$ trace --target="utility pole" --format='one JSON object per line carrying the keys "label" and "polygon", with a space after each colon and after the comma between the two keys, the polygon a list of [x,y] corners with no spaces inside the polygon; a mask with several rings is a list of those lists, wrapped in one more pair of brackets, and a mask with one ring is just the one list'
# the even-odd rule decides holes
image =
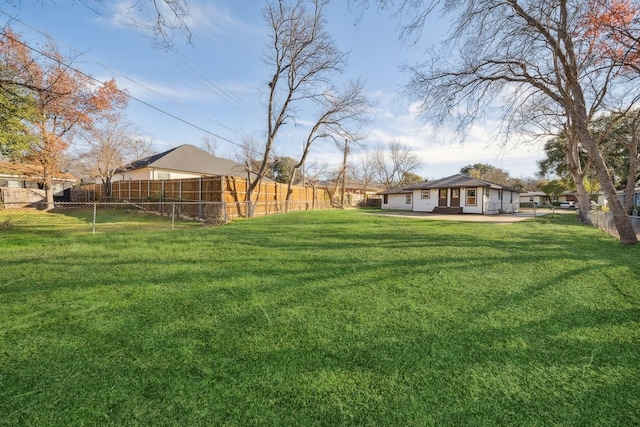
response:
{"label": "utility pole", "polygon": [[344,201],[345,195],[346,182],[347,162],[349,148],[348,143],[348,139],[345,139],[345,142],[343,154],[342,175],[341,198],[341,207],[344,208],[345,206],[345,199]]}

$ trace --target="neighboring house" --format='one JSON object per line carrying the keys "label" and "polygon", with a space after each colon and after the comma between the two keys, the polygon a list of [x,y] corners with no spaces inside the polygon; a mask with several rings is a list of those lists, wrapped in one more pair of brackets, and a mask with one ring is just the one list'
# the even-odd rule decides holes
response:
{"label": "neighboring house", "polygon": [[[636,206],[640,206],[640,182],[637,182],[634,191],[634,198],[633,205]],[[623,203],[625,202],[625,196],[624,191],[620,191],[619,194]]]}
{"label": "neighboring house", "polygon": [[560,196],[559,194],[558,199],[557,201],[561,203],[564,202],[572,202],[575,204],[579,203],[578,202],[577,195],[574,191],[564,191]]}
{"label": "neighboring house", "polygon": [[529,192],[521,193],[519,199],[521,204],[529,204],[529,207],[531,207],[531,204],[535,204],[537,206],[547,205],[551,203],[549,197],[543,192]]}
{"label": "neighboring house", "polygon": [[[39,165],[14,163],[8,162],[0,162],[0,202],[4,203],[6,207],[22,207],[41,202],[45,200],[45,193],[43,185],[43,168]],[[69,190],[77,181],[75,177],[68,173],[61,172],[53,173],[52,188],[54,199],[65,200]]]}
{"label": "neighboring house", "polygon": [[[345,203],[349,206],[355,206],[365,201],[370,198],[377,198],[382,187],[376,184],[370,184],[366,187],[359,181],[351,179],[347,179],[345,182]],[[324,180],[317,182],[317,186],[324,189],[335,202],[341,198],[342,180]]]}
{"label": "neighboring house", "polygon": [[[559,203],[568,202],[572,202],[576,205],[578,205],[577,193],[570,191],[565,191],[559,196],[557,200]],[[605,197],[603,192],[600,191],[596,194],[589,194],[589,198],[592,203],[596,203],[599,206],[607,206],[607,201]]]}
{"label": "neighboring house", "polygon": [[459,174],[443,178],[405,186],[401,188],[380,192],[383,198],[382,209],[403,209],[419,212],[488,214],[513,213],[518,211],[520,200],[520,191],[514,188]]}
{"label": "neighboring house", "polygon": [[229,159],[217,157],[193,145],[185,144],[167,151],[135,161],[117,170],[110,181],[114,182],[126,180],[162,180],[195,178],[215,175],[247,178],[246,168],[242,165]]}

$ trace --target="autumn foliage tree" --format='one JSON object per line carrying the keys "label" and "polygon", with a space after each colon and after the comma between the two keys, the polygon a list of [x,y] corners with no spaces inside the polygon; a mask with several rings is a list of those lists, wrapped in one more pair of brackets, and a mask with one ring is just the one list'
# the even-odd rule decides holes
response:
{"label": "autumn foliage tree", "polygon": [[117,86],[114,80],[101,83],[70,66],[68,60],[51,44],[36,49],[23,42],[20,36],[9,28],[5,28],[0,38],[0,62],[4,68],[9,69],[12,77],[11,81],[2,83],[5,87],[16,88],[28,93],[31,103],[31,114],[24,121],[28,134],[32,137],[29,144],[21,146],[14,146],[13,156],[22,158],[40,165],[43,169],[43,182],[48,207],[53,207],[53,196],[52,189],[53,175],[59,168],[62,155],[72,142],[79,131],[93,128],[97,119],[114,120],[117,116],[116,111],[127,104],[127,97]]}
{"label": "autumn foliage tree", "polygon": [[622,66],[636,71],[640,71],[640,39],[638,31],[640,30],[640,6],[636,1],[626,0],[588,0],[586,12],[580,23],[581,27],[579,34],[589,42],[589,53],[597,57],[612,59]]}

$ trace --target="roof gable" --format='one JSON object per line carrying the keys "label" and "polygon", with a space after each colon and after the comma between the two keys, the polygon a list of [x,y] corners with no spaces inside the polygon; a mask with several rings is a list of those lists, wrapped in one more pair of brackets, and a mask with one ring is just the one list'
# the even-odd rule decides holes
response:
{"label": "roof gable", "polygon": [[[21,163],[3,162],[0,161],[0,175],[6,177],[12,177],[21,178],[34,181],[43,179],[43,168],[41,165]],[[75,182],[76,178],[69,173],[65,172],[52,171],[52,176],[54,180],[61,181]]]}
{"label": "roof gable", "polygon": [[502,189],[517,192],[521,192],[515,188],[475,178],[460,174],[456,174],[451,176],[431,181],[427,181],[408,185],[395,189],[390,190],[388,194],[401,193],[410,190],[435,189],[450,188],[457,188],[462,187],[466,188],[481,187],[487,188]]}
{"label": "roof gable", "polygon": [[185,144],[170,150],[141,159],[135,161],[120,169],[118,172],[123,172],[146,168],[153,168],[206,175],[238,176],[242,176],[246,175],[246,170],[243,165],[228,159],[217,157],[199,148],[189,144]]}

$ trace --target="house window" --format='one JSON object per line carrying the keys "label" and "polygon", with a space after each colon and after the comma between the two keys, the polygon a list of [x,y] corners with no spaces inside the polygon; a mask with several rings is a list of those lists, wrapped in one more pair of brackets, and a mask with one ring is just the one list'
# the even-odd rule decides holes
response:
{"label": "house window", "polygon": [[383,204],[388,204],[388,196],[389,195],[385,194],[383,196]]}
{"label": "house window", "polygon": [[157,175],[157,179],[160,180],[166,180],[170,179],[170,173],[164,172],[158,172]]}
{"label": "house window", "polygon": [[530,196],[529,200],[530,202],[534,202],[534,197],[532,196]]}
{"label": "house window", "polygon": [[467,189],[466,205],[476,205],[476,189]]}
{"label": "house window", "polygon": [[406,194],[406,204],[411,204],[412,195],[413,194],[410,193]]}
{"label": "house window", "polygon": [[422,190],[421,193],[421,198],[424,199],[429,199],[430,197],[430,190],[426,189],[428,190]]}

